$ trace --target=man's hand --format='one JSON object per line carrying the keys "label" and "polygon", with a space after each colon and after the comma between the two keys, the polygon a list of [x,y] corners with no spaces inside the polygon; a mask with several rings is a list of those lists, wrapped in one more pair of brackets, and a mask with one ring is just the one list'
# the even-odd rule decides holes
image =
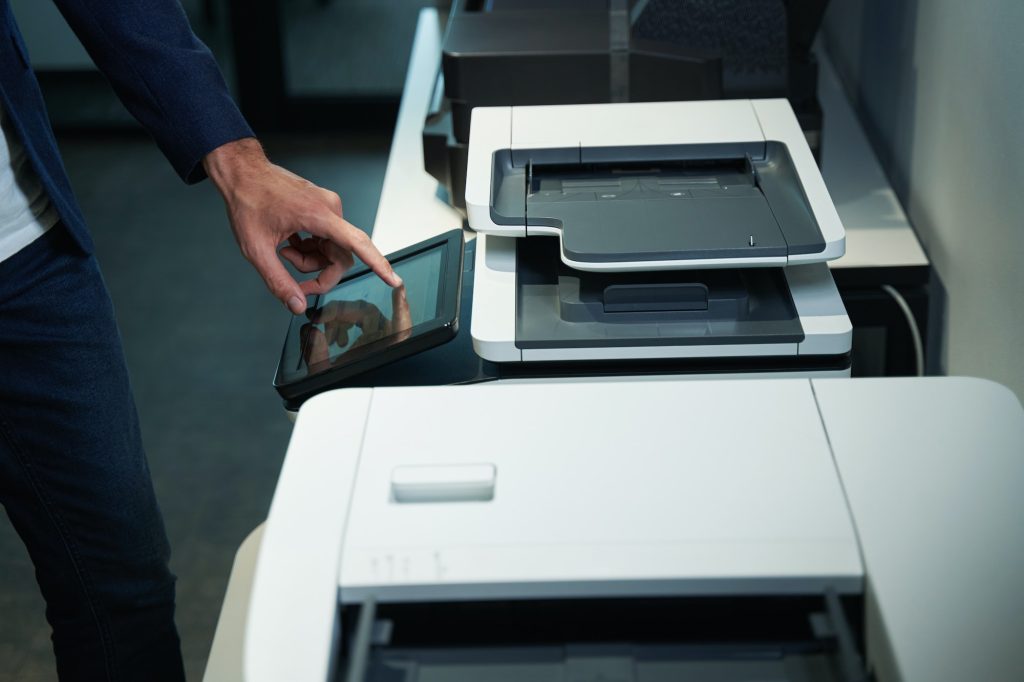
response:
{"label": "man's hand", "polygon": [[[340,196],[271,163],[254,137],[225,144],[209,153],[203,160],[205,170],[224,198],[231,226],[242,253],[260,274],[270,291],[296,315],[306,311],[306,295],[324,293],[337,284],[343,274],[353,263],[353,253],[392,287],[401,286],[401,280],[364,232],[344,220]],[[319,272],[315,278],[299,283],[290,275],[279,258],[277,249],[286,239],[289,243],[279,253],[302,273]],[[299,232],[307,232],[313,236],[301,238]]]}

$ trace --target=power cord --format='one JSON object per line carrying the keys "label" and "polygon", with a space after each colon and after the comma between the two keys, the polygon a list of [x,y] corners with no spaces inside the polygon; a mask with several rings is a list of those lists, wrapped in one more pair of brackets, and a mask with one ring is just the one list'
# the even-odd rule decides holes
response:
{"label": "power cord", "polygon": [[901,310],[909,326],[913,344],[916,364],[916,376],[924,376],[924,356],[922,339],[916,319],[909,305],[903,296],[892,285],[882,285],[881,289],[891,297]]}

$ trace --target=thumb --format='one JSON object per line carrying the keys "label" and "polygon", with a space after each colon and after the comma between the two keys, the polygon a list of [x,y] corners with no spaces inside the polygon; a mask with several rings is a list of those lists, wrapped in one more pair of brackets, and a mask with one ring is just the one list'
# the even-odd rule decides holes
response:
{"label": "thumb", "polygon": [[276,255],[276,249],[262,250],[252,255],[251,263],[263,279],[270,292],[279,300],[294,314],[302,314],[306,309],[306,299],[299,285],[287,271]]}

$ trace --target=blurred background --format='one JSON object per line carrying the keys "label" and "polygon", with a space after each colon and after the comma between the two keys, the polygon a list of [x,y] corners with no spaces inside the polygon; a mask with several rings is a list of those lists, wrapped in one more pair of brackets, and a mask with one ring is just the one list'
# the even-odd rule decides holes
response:
{"label": "blurred background", "polygon": [[[247,0],[182,0],[197,35],[211,48],[250,123],[261,132],[288,129],[346,130],[356,123],[388,131],[398,104],[419,7],[440,4],[426,0]],[[134,123],[63,20],[54,3],[35,0],[12,0],[12,4],[48,101],[54,125],[60,130],[113,129],[132,127]]]}

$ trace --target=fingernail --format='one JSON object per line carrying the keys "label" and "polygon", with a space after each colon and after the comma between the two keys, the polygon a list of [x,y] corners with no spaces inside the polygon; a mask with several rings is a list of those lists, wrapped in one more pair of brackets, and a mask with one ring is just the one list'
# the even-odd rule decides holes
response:
{"label": "fingernail", "polygon": [[289,299],[288,303],[288,307],[293,314],[299,314],[303,313],[306,309],[306,305],[304,301],[296,296],[294,296]]}
{"label": "fingernail", "polygon": [[392,270],[391,276],[394,283],[393,286],[396,287],[402,286],[403,282],[402,278],[396,273]]}

